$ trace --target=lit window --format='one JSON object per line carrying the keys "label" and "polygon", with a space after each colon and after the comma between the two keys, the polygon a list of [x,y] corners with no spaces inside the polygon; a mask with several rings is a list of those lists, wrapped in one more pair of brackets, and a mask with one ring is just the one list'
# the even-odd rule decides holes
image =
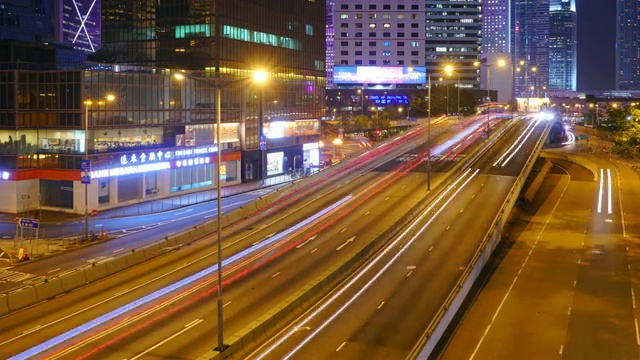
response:
{"label": "lit window", "polygon": [[391,24],[389,23],[384,23],[383,26],[385,28],[391,28]]}
{"label": "lit window", "polygon": [[369,26],[369,28],[376,28],[376,24],[374,23],[370,23]]}

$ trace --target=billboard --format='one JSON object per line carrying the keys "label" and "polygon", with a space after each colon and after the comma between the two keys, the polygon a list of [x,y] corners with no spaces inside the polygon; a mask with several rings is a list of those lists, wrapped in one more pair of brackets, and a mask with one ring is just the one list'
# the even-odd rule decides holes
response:
{"label": "billboard", "polygon": [[426,67],[382,66],[342,66],[336,65],[334,68],[334,84],[425,84],[427,81]]}
{"label": "billboard", "polygon": [[101,45],[101,2],[94,0],[63,0],[62,13],[62,37],[61,42],[73,45],[74,49],[81,50],[86,53],[92,53],[100,49]]}

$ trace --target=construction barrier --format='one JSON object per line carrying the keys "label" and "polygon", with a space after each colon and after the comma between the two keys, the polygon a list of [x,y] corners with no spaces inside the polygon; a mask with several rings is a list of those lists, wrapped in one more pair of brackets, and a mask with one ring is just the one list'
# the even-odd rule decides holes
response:
{"label": "construction barrier", "polygon": [[73,290],[77,288],[86,284],[87,282],[84,271],[80,270],[75,271],[70,273],[65,274],[60,277],[61,281],[62,289],[66,292]]}
{"label": "construction barrier", "polygon": [[0,297],[0,316],[6,315],[7,314],[11,312],[11,311],[8,305],[7,299],[7,295],[5,294],[1,294]]}
{"label": "construction barrier", "polygon": [[112,275],[125,269],[127,266],[125,259],[122,257],[118,257],[105,262],[107,271],[109,275]]}
{"label": "construction barrier", "polygon": [[103,278],[109,275],[107,268],[106,261],[101,263],[95,263],[91,266],[84,269],[85,277],[88,284],[92,282]]}
{"label": "construction barrier", "polygon": [[7,302],[8,306],[11,311],[15,311],[27,307],[36,303],[39,301],[33,286],[26,286],[18,290],[14,291],[7,294]]}
{"label": "construction barrier", "polygon": [[54,297],[63,293],[64,291],[61,284],[60,278],[54,277],[45,281],[47,282],[40,283],[35,285],[35,292],[38,300],[43,301]]}

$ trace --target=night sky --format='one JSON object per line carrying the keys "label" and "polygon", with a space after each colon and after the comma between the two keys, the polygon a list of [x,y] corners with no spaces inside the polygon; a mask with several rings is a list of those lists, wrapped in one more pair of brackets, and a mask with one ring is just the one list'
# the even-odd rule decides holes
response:
{"label": "night sky", "polygon": [[576,0],[578,22],[577,27],[578,44],[577,49],[577,91],[592,90],[610,90],[615,89],[615,31],[616,5],[614,1],[591,0]]}

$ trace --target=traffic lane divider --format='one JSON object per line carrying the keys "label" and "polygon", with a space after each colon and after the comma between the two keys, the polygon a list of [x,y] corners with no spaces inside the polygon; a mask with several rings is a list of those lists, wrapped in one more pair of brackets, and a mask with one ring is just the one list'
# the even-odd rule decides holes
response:
{"label": "traffic lane divider", "polygon": [[70,291],[87,284],[87,281],[84,270],[79,270],[65,274],[60,277],[63,290],[66,292]]}
{"label": "traffic lane divider", "polygon": [[7,294],[7,302],[8,306],[11,311],[16,311],[24,308],[39,302],[36,293],[34,286],[26,286],[22,288],[11,292]]}
{"label": "traffic lane divider", "polygon": [[64,293],[61,283],[60,278],[56,277],[48,279],[44,282],[35,285],[35,292],[38,300],[41,301],[47,300],[54,297]]}

